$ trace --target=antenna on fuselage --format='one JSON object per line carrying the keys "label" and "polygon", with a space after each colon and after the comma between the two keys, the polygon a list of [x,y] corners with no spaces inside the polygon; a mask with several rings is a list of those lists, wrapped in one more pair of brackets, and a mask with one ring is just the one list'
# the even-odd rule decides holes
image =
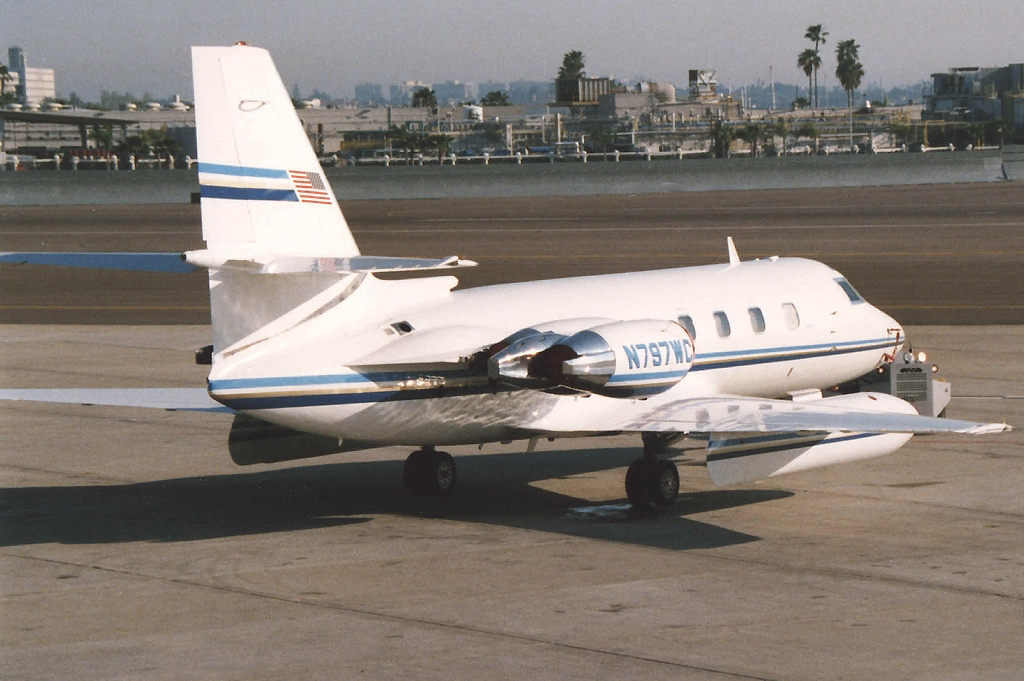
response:
{"label": "antenna on fuselage", "polygon": [[731,236],[727,236],[727,245],[729,257],[729,265],[735,265],[740,263],[740,259],[736,250],[735,245]]}

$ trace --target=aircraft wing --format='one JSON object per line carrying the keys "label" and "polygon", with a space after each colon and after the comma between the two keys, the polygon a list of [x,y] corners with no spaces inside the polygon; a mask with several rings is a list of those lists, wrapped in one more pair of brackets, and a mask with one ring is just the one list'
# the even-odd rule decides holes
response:
{"label": "aircraft wing", "polygon": [[181,253],[165,252],[134,253],[130,252],[0,252],[0,263],[41,265],[103,269],[176,273],[186,273],[202,269],[183,260]]}
{"label": "aircraft wing", "polygon": [[864,460],[892,453],[904,445],[914,434],[937,433],[989,434],[1011,430],[1006,423],[984,423],[920,416],[910,404],[891,395],[876,393],[858,393],[806,401],[792,401],[728,396],[686,399],[659,406],[644,416],[623,424],[623,430],[639,431],[701,433],[708,437],[707,471],[716,485],[736,484],[843,463]]}
{"label": "aircraft wing", "polygon": [[809,431],[830,432],[911,433],[959,433],[977,435],[1007,431],[1012,428],[1004,423],[984,423],[920,416],[909,404],[890,395],[874,393],[858,393],[849,395],[805,401],[794,401],[734,396],[724,396],[684,399],[660,405],[655,410],[621,424],[620,430],[631,431],[721,433],[789,433]]}
{"label": "aircraft wing", "polygon": [[104,406],[114,406],[159,409],[174,411],[190,411],[235,413],[211,398],[205,388],[145,388],[143,389],[0,389],[0,401],[25,401]]}

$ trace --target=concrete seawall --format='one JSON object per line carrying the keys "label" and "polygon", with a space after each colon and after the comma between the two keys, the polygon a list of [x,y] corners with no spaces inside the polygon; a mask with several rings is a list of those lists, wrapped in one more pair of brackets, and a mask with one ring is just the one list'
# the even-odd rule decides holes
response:
{"label": "concrete seawall", "polygon": [[[998,151],[772,158],[707,159],[539,164],[494,163],[490,165],[359,167],[330,168],[325,172],[340,200],[427,198],[465,198],[564,195],[662,193],[668,192],[992,182],[1020,178],[1015,157]],[[66,171],[0,172],[0,205],[148,204],[189,202],[191,194],[198,191],[197,171],[148,170],[144,171]]]}

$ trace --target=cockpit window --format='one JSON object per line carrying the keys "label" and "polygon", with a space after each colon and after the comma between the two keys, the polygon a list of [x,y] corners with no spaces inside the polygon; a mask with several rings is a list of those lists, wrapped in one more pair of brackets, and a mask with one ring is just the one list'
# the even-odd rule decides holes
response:
{"label": "cockpit window", "polygon": [[788,329],[795,330],[800,327],[800,320],[798,311],[793,303],[783,303],[782,308],[785,322]]}
{"label": "cockpit window", "polygon": [[835,279],[836,283],[842,288],[852,303],[857,304],[865,302],[864,298],[859,294],[846,278],[841,277]]}

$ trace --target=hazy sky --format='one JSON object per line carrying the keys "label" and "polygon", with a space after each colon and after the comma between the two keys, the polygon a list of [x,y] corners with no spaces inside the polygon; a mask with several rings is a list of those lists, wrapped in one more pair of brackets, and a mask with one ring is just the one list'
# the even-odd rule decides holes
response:
{"label": "hazy sky", "polygon": [[739,85],[769,78],[770,64],[777,82],[804,83],[805,78],[795,65],[797,54],[810,44],[802,38],[807,25],[821,22],[830,34],[823,49],[824,71],[834,83],[834,44],[849,37],[858,41],[867,81],[889,85],[913,83],[953,66],[999,66],[1024,61],[1024,0],[931,0],[927,2],[810,0],[715,0],[700,4],[679,1],[557,0],[516,0],[509,2],[420,0],[299,2],[295,0],[0,0],[0,61],[7,62],[7,46],[20,45],[29,56],[29,65],[55,69],[58,94],[97,98],[101,89],[191,97],[189,45],[231,44],[239,40],[270,49],[289,89],[297,81],[305,95],[315,88],[331,94],[351,97],[354,84],[365,82],[389,83],[412,79],[434,82],[554,78],[564,53],[577,48],[585,53],[587,75],[662,80],[684,85],[690,68],[716,68],[720,84]]}

